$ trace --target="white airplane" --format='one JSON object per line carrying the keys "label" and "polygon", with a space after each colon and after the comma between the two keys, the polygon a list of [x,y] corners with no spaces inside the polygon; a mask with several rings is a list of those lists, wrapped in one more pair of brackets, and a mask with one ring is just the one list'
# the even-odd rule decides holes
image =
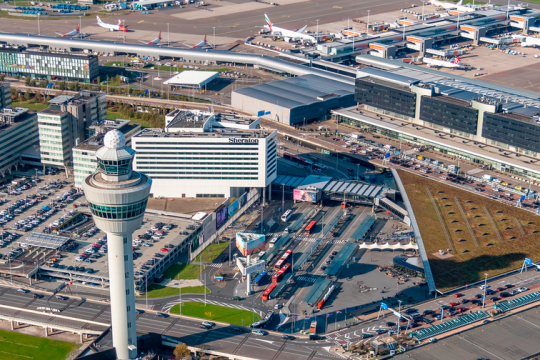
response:
{"label": "white airplane", "polygon": [[60,37],[74,37],[80,35],[79,32],[79,23],[77,27],[75,30],[74,30],[65,34],[62,34],[57,32],[55,33],[62,36]]}
{"label": "white airplane", "polygon": [[183,44],[193,49],[200,49],[206,46],[208,46],[207,39],[207,35],[205,34],[204,40],[192,46],[193,45],[185,44],[185,43]]}
{"label": "white airplane", "polygon": [[424,57],[423,60],[424,63],[428,64],[428,68],[433,66],[438,67],[455,68],[459,68],[463,66],[459,64],[460,58],[461,57],[457,57],[454,61],[449,61],[439,60],[427,57]]}
{"label": "white airplane", "polygon": [[121,20],[119,18],[118,23],[119,24],[110,24],[102,22],[102,21],[97,14],[96,16],[97,20],[97,24],[102,27],[105,28],[109,29],[109,31],[124,31],[124,32],[128,31],[126,27],[119,25],[121,24]]}
{"label": "white airplane", "polygon": [[431,0],[432,5],[438,6],[447,9],[455,8],[462,5],[463,0],[461,0],[457,3],[450,2],[446,2],[434,0]]}
{"label": "white airplane", "polygon": [[147,45],[157,45],[160,41],[162,39],[161,36],[161,30],[158,37],[158,38],[155,39],[149,42],[146,42],[142,40],[138,40],[141,42]]}
{"label": "white airplane", "polygon": [[275,26],[271,22],[266,14],[264,14],[267,23],[264,27],[271,31],[272,35],[284,38],[288,43],[293,39],[300,39],[303,41],[308,41],[312,43],[317,43],[315,37],[302,33],[306,29],[307,25],[295,31],[290,30]]}

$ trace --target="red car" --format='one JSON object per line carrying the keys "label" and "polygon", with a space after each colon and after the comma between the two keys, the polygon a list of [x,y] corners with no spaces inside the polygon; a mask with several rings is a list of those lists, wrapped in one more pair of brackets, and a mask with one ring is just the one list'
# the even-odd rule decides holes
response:
{"label": "red car", "polygon": [[169,250],[164,248],[161,248],[160,251],[165,252],[169,252]]}
{"label": "red car", "polygon": [[461,312],[467,311],[467,309],[462,307],[458,308],[455,310],[459,313],[463,313]]}
{"label": "red car", "polygon": [[457,302],[451,302],[449,305],[449,306],[454,307],[460,304]]}
{"label": "red car", "polygon": [[455,296],[454,297],[458,298],[463,296],[465,295],[461,293],[457,293],[453,295]]}
{"label": "red car", "polygon": [[89,256],[89,255],[85,253],[81,253],[80,256],[85,257],[85,258]]}

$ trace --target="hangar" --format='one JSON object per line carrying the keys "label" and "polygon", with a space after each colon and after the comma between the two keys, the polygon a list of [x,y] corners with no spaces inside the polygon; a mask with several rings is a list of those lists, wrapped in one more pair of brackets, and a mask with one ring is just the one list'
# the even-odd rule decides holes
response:
{"label": "hangar", "polygon": [[354,85],[310,74],[245,88],[234,90],[231,99],[233,107],[251,113],[266,112],[271,119],[288,125],[301,125],[305,122],[322,119],[328,115],[330,110],[354,105]]}

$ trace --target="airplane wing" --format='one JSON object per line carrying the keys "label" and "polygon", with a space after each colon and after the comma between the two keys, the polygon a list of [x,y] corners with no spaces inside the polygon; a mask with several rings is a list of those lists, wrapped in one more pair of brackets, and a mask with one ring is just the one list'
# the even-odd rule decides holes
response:
{"label": "airplane wing", "polygon": [[294,31],[298,33],[303,33],[304,31],[307,27],[307,25],[306,25],[301,28]]}
{"label": "airplane wing", "polygon": [[137,40],[140,42],[144,44],[148,44],[149,43],[142,40]]}
{"label": "airplane wing", "polygon": [[55,33],[61,36],[65,35],[57,32],[56,32]]}

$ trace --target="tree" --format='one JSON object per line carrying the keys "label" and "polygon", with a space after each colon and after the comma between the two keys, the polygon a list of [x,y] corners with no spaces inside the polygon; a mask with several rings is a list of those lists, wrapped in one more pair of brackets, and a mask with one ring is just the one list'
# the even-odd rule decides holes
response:
{"label": "tree", "polygon": [[45,99],[46,102],[48,103],[50,100],[51,99],[49,94],[48,93]]}
{"label": "tree", "polygon": [[39,84],[39,87],[44,88],[46,87],[48,83],[47,80],[41,80]]}
{"label": "tree", "polygon": [[40,92],[41,91],[37,91],[35,95],[34,100],[36,102],[41,102],[42,100],[42,96]]}
{"label": "tree", "polygon": [[178,360],[191,355],[191,351],[188,348],[186,344],[182,343],[178,343],[173,352],[173,353],[177,360]]}
{"label": "tree", "polygon": [[30,92],[28,91],[26,91],[24,95],[24,99],[27,101],[31,100],[30,99]]}
{"label": "tree", "polygon": [[4,81],[5,77],[5,75],[4,74],[0,74],[0,81]]}
{"label": "tree", "polygon": [[28,86],[30,85],[31,78],[28,76],[26,77],[25,78],[25,85]]}

